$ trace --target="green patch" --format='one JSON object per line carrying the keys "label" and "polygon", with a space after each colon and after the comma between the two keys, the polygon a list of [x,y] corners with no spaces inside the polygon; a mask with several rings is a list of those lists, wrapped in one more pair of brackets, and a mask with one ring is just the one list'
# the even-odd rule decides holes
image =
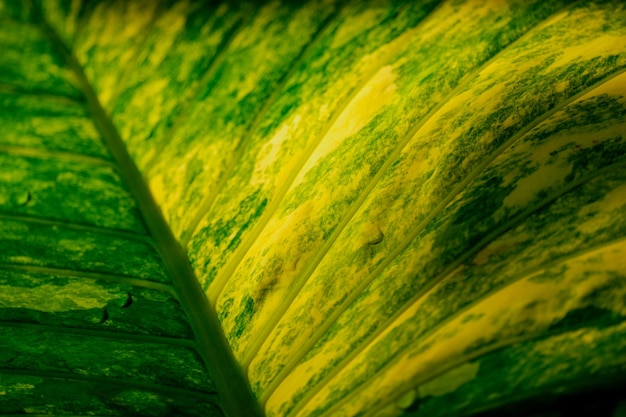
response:
{"label": "green patch", "polygon": [[610,310],[601,308],[592,305],[568,311],[570,312],[560,321],[552,325],[548,330],[549,333],[557,334],[561,332],[572,331],[577,329],[590,327],[602,329],[618,324],[623,320],[620,314]]}

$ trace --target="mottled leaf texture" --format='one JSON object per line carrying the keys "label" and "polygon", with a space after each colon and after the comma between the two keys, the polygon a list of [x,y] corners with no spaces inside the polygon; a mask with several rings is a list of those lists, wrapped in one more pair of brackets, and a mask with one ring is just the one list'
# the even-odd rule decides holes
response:
{"label": "mottled leaf texture", "polygon": [[542,1],[536,0],[261,0],[0,0],[0,416],[259,417],[511,417],[626,416],[626,4],[617,0]]}

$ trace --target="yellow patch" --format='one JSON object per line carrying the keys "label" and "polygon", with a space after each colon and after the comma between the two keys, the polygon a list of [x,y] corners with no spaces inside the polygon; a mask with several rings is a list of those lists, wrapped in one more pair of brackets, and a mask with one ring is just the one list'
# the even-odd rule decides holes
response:
{"label": "yellow patch", "polygon": [[[597,57],[616,55],[623,53],[623,46],[626,41],[626,36],[616,36],[606,35],[592,38],[588,42],[580,44],[575,44],[571,46],[564,48],[559,58],[549,67],[544,71],[548,73],[559,68],[569,66],[572,62],[589,61]],[[583,30],[589,30],[587,27]]]}
{"label": "yellow patch", "polygon": [[256,161],[253,176],[252,174],[251,185],[256,185],[266,183],[268,180],[266,175],[271,174],[266,172],[278,158],[280,153],[280,150],[284,143],[292,137],[293,132],[296,132],[302,119],[300,115],[295,115],[292,120],[287,123],[283,124],[279,130],[274,135],[260,150]]}
{"label": "yellow patch", "polygon": [[159,41],[153,44],[153,49],[149,57],[150,63],[154,66],[156,66],[163,62],[167,55],[172,50],[172,46],[177,39],[178,34],[185,28],[186,19],[185,16],[185,10],[190,7],[188,1],[183,1],[178,3],[177,3],[166,13],[159,17],[159,29],[165,32],[162,36],[159,37]]}
{"label": "yellow patch", "polygon": [[145,84],[139,89],[136,92],[129,104],[130,107],[141,108],[145,109],[148,113],[148,123],[155,126],[162,116],[163,110],[162,112],[164,97],[163,92],[168,85],[170,80],[164,78],[162,79],[156,79]]}
{"label": "yellow patch", "polygon": [[577,224],[577,229],[586,234],[594,232],[603,226],[606,222],[606,216],[611,215],[611,212],[622,210],[626,205],[626,185],[623,185],[606,194],[603,200],[587,205],[580,210],[577,216],[582,219],[589,217],[591,218],[584,222]]}
{"label": "yellow patch", "polygon": [[[92,309],[96,309],[105,307],[109,301],[115,299],[116,295],[100,287],[95,286],[82,283],[73,283],[62,286],[47,284],[31,288],[8,286],[0,286],[0,307],[22,308],[50,313],[63,312],[74,310]],[[50,294],[54,294],[53,298]]]}

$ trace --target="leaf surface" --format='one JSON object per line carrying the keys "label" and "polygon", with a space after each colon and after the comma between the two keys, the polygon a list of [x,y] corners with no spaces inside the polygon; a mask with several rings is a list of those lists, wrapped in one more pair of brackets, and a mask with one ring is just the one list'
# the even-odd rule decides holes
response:
{"label": "leaf surface", "polygon": [[100,416],[465,416],[564,415],[580,408],[592,415],[617,416],[624,404],[626,279],[626,8],[618,1],[338,1],[203,2],[191,0],[82,1],[78,0],[0,1],[0,415]]}

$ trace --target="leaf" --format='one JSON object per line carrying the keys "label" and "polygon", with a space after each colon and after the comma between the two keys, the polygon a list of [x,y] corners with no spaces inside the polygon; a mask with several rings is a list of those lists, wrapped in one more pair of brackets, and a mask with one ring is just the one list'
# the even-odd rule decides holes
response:
{"label": "leaf", "polygon": [[624,404],[626,277],[626,8],[618,1],[349,1],[267,2],[0,0],[0,391],[0,415],[117,416],[449,416],[560,415],[583,410],[590,415],[618,415]]}

